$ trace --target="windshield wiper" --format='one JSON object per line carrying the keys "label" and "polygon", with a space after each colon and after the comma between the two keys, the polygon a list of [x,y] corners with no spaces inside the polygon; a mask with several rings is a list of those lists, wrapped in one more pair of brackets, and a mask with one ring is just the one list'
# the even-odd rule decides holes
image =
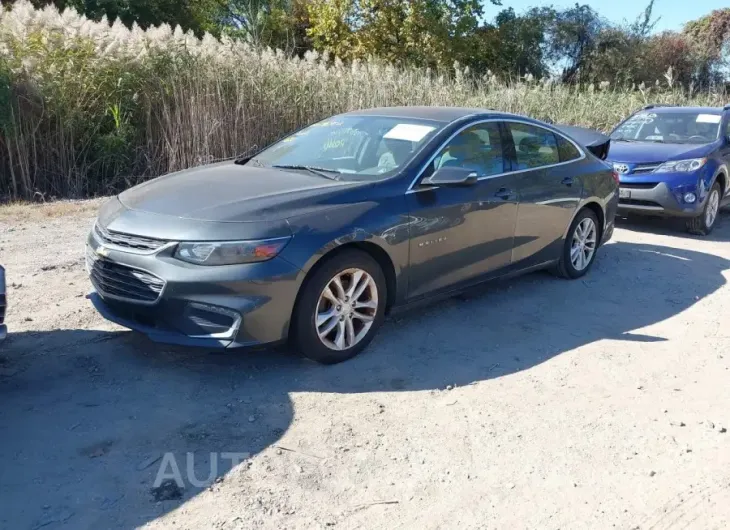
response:
{"label": "windshield wiper", "polygon": [[332,174],[338,175],[342,173],[336,170],[311,166],[301,165],[272,165],[271,167],[278,169],[293,170],[304,170],[331,180],[337,180],[338,178]]}

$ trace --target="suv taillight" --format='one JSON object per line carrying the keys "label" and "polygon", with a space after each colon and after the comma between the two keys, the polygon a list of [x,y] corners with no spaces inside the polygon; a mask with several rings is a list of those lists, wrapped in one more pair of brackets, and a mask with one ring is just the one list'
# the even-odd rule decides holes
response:
{"label": "suv taillight", "polygon": [[614,170],[612,173],[612,176],[616,184],[619,185],[620,183],[619,177],[619,173],[618,172]]}

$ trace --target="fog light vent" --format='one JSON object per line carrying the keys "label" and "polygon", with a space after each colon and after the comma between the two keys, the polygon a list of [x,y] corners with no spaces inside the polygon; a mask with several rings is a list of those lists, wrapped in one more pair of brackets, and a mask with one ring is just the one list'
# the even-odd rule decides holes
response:
{"label": "fog light vent", "polygon": [[236,332],[240,322],[240,315],[234,311],[216,306],[194,302],[189,304],[186,308],[185,312],[184,333],[189,336],[194,337],[209,337],[211,338],[232,336]]}

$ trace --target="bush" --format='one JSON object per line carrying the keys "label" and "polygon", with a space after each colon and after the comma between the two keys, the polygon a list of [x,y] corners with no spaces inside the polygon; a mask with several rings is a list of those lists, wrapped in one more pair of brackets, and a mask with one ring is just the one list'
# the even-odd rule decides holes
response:
{"label": "bush", "polygon": [[52,6],[37,11],[25,0],[0,9],[0,197],[13,198],[93,196],[115,192],[157,175],[253,151],[306,124],[338,112],[366,107],[394,105],[450,105],[489,108],[605,130],[648,101],[680,104],[717,105],[722,103],[722,94],[707,93],[691,96],[681,90],[613,88],[608,83],[583,89],[533,80],[504,84],[492,77],[474,78],[457,66],[448,72],[396,68],[376,61],[346,65],[309,52],[303,59],[289,57],[278,51],[253,49],[245,43],[206,36],[202,39],[165,25],[145,30],[89,20],[68,9],[61,14]]}

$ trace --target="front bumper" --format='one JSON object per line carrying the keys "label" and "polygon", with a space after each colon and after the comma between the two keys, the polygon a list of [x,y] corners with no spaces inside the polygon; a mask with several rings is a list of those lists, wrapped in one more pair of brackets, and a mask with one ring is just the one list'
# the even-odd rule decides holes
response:
{"label": "front bumper", "polygon": [[698,200],[693,205],[680,202],[666,183],[661,182],[652,187],[644,187],[639,183],[626,183],[622,182],[620,186],[620,194],[618,208],[620,212],[627,212],[670,217],[695,217],[701,213],[705,203],[706,197],[702,201]]}
{"label": "front bumper", "polygon": [[[87,297],[103,317],[121,326],[142,332],[155,342],[217,349],[254,346],[279,342],[286,338],[300,280],[300,270],[283,259],[277,258],[264,262],[248,264],[214,267],[192,265],[173,258],[174,244],[166,245],[157,251],[144,253],[116,247],[100,240],[93,229],[87,240],[87,268],[94,291]],[[145,289],[145,285],[151,285],[153,289]]]}

